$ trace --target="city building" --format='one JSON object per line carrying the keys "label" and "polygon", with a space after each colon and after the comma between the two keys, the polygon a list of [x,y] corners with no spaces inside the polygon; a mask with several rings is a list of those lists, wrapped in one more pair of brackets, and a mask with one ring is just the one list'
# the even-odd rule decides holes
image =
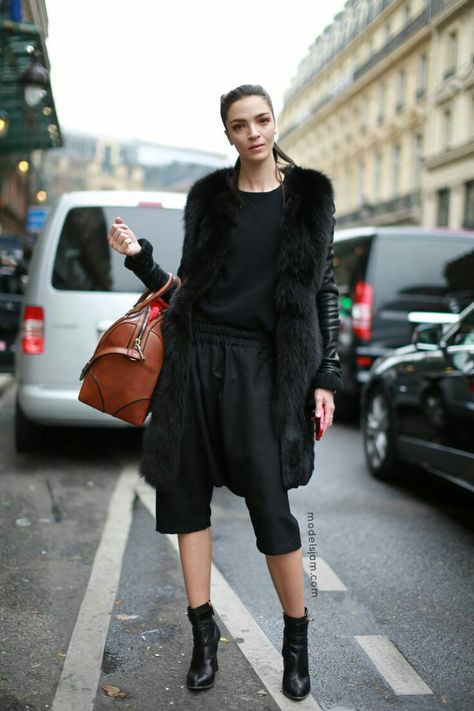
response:
{"label": "city building", "polygon": [[464,0],[347,0],[343,9],[316,39],[301,62],[296,75],[286,93],[279,123],[281,146],[297,163],[322,170],[332,178],[335,187],[338,227],[366,224],[408,224],[474,229],[474,3]]}
{"label": "city building", "polygon": [[63,145],[49,77],[50,65],[46,45],[48,33],[48,21],[45,0],[0,0],[0,228],[0,232],[21,232],[27,229],[28,208],[42,202],[46,197],[43,191],[36,193],[35,154]]}
{"label": "city building", "polygon": [[194,181],[203,175],[217,168],[227,164],[226,156],[217,153],[142,141],[121,139],[63,130],[64,145],[61,149],[49,151],[42,154],[37,170],[41,187],[48,195],[48,201],[52,201],[63,193],[75,190],[107,190],[111,189],[132,190],[160,190],[186,192]]}

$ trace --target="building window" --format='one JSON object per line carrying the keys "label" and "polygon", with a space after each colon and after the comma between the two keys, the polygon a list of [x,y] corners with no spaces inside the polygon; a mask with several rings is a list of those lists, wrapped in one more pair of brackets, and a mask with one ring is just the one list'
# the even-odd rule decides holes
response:
{"label": "building window", "polygon": [[443,147],[446,149],[450,148],[452,141],[452,113],[450,108],[444,109],[443,118]]}
{"label": "building window", "polygon": [[426,56],[427,55],[423,54],[419,56],[418,62],[417,85],[416,98],[419,99],[423,97],[425,93],[426,81],[427,61]]}
{"label": "building window", "polygon": [[449,33],[447,41],[448,42],[447,46],[446,69],[444,74],[444,78],[448,78],[454,74],[456,69],[457,63],[458,46],[457,35],[457,31],[454,30]]}
{"label": "building window", "polygon": [[364,183],[365,165],[362,159],[358,161],[358,202],[359,206],[363,203],[364,190]]}
{"label": "building window", "polygon": [[422,159],[423,143],[423,139],[421,134],[416,134],[414,138],[414,144],[413,151],[414,155],[413,166],[413,189],[419,189],[421,184],[421,171]]}
{"label": "building window", "polygon": [[365,94],[362,100],[361,119],[361,130],[364,134],[368,127],[370,112],[370,96],[367,94]]}
{"label": "building window", "polygon": [[373,176],[374,180],[373,185],[373,192],[374,202],[376,202],[380,199],[381,191],[382,169],[382,156],[380,152],[375,154],[374,163],[374,172]]}
{"label": "building window", "polygon": [[380,124],[384,121],[385,104],[385,98],[386,90],[385,83],[382,83],[379,88],[379,102],[378,119],[378,123]]}
{"label": "building window", "polygon": [[401,155],[401,148],[400,144],[396,144],[393,148],[392,175],[392,192],[394,196],[399,195],[400,181]]}
{"label": "building window", "polygon": [[352,196],[351,192],[352,180],[352,170],[353,169],[349,168],[346,173],[345,188],[345,202],[347,207],[350,207],[352,204]]}
{"label": "building window", "polygon": [[405,90],[406,78],[404,69],[400,69],[397,76],[397,92],[396,111],[399,112],[403,108],[405,95]]}
{"label": "building window", "polygon": [[464,213],[464,217],[463,228],[474,229],[474,180],[471,180],[465,183],[465,192]]}
{"label": "building window", "polygon": [[410,2],[407,2],[404,9],[404,20],[405,24],[409,24],[411,17],[411,6]]}
{"label": "building window", "polygon": [[447,227],[449,223],[449,212],[450,196],[450,192],[449,188],[443,188],[437,192],[437,226]]}
{"label": "building window", "polygon": [[112,155],[112,149],[110,145],[105,145],[104,148],[102,162],[102,170],[107,173],[111,173],[112,169],[111,159]]}

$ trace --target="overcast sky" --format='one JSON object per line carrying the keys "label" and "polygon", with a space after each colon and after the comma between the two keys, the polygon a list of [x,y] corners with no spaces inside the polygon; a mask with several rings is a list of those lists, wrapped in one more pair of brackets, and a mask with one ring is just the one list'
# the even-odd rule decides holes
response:
{"label": "overcast sky", "polygon": [[260,83],[271,95],[277,115],[282,106],[283,95],[310,45],[344,6],[344,0],[314,0],[218,2],[214,0],[83,0],[79,3],[46,0],[49,19],[49,36],[47,43],[51,64],[51,80],[58,117],[62,128],[119,137],[149,140],[170,145],[198,148],[234,155],[224,135],[219,113],[219,98],[221,94],[242,83]]}

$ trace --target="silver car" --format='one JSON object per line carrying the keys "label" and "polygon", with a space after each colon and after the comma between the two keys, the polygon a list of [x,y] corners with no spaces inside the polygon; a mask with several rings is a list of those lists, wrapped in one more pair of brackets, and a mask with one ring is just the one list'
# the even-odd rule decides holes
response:
{"label": "silver car", "polygon": [[119,215],[133,230],[138,237],[146,237],[154,246],[154,253],[163,269],[176,274],[182,250],[184,194],[160,192],[84,191],[64,194],[50,214],[43,233],[37,243],[30,266],[28,283],[24,297],[16,360],[17,397],[15,415],[15,443],[18,451],[32,451],[41,443],[41,425],[117,427],[127,427],[122,421],[88,407],[78,400],[81,370],[92,354],[102,333],[137,300],[144,287],[131,271],[124,267],[124,258],[108,246],[107,231]]}

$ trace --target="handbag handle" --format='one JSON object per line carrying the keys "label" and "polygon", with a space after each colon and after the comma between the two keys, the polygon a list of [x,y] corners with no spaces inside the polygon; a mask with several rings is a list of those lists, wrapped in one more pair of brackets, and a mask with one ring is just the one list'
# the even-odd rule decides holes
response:
{"label": "handbag handle", "polygon": [[128,313],[138,311],[145,307],[168,291],[171,287],[176,279],[178,283],[177,286],[178,288],[181,284],[181,280],[179,277],[175,277],[170,273],[168,273],[168,278],[165,284],[157,291],[145,290],[133,307]]}

